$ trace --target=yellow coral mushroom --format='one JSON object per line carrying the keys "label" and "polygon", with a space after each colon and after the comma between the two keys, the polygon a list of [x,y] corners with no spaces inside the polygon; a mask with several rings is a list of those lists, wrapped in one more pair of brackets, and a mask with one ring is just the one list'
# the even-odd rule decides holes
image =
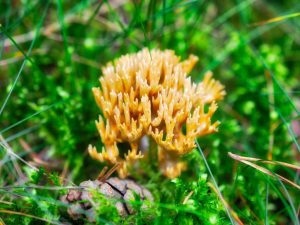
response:
{"label": "yellow coral mushroom", "polygon": [[[102,162],[106,161],[113,164],[117,163],[121,165],[118,170],[119,176],[125,178],[128,174],[128,169],[137,160],[142,158],[143,154],[139,147],[142,138],[146,135],[158,144],[158,156],[160,168],[163,174],[171,178],[177,177],[187,166],[179,160],[181,155],[188,153],[195,147],[195,138],[217,131],[218,122],[211,123],[211,118],[217,108],[216,101],[221,100],[225,94],[224,87],[217,81],[213,79],[211,71],[206,73],[203,81],[197,84],[192,82],[191,78],[187,76],[199,58],[192,55],[186,60],[182,61],[173,51],[169,50],[164,51],[143,49],[137,53],[125,55],[110,63],[102,69],[103,75],[100,79],[101,88],[93,88],[95,99],[102,112],[104,119],[100,116],[96,124],[98,130],[104,146],[100,154],[95,147],[89,146],[89,152],[92,157]],[[121,157],[117,143],[129,143],[130,148],[125,157]],[[206,113],[205,107],[209,107]]]}

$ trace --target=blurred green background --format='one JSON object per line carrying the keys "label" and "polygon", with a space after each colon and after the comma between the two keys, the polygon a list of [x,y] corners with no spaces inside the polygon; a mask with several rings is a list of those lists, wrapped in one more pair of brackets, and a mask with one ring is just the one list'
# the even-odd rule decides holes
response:
{"label": "blurred green background", "polygon": [[[172,49],[184,59],[190,54],[197,55],[200,59],[191,75],[195,83],[200,81],[207,70],[213,71],[214,77],[224,84],[227,94],[214,118],[221,121],[220,132],[198,140],[213,174],[226,201],[238,218],[245,224],[299,224],[300,190],[229,157],[228,152],[249,157],[285,162],[299,166],[300,104],[299,100],[300,88],[299,82],[300,74],[300,2],[296,0],[282,1],[253,0],[179,1],[158,0],[142,1],[100,1],[0,0],[0,133],[1,137],[0,156],[0,187],[41,182],[32,177],[38,176],[7,150],[9,146],[20,157],[38,167],[44,167],[49,175],[50,182],[42,181],[45,186],[62,185],[61,177],[76,183],[96,177],[103,166],[98,162],[91,160],[87,153],[87,145],[92,144],[101,149],[101,142],[94,123],[100,112],[93,99],[91,88],[99,85],[100,67],[123,54],[136,52],[144,47],[164,49]],[[166,224],[176,219],[179,224],[231,224],[217,195],[210,196],[216,203],[209,205],[207,185],[211,179],[198,148],[185,158],[189,161],[189,169],[178,180],[168,181],[161,177],[152,165],[148,165],[151,172],[146,176],[135,175],[135,179],[151,189],[160,203],[173,204],[171,208],[158,208],[156,224]],[[28,217],[15,215],[8,219],[9,213],[1,212],[1,208],[39,216],[48,220],[60,220],[59,207],[40,203],[35,197],[43,196],[47,199],[57,199],[59,194],[43,190],[31,190],[29,196],[23,195],[28,189],[2,189],[0,197],[0,219],[9,224],[38,224],[38,220]],[[201,194],[194,196],[194,211],[205,210],[201,215],[190,216],[188,210],[176,210],[183,197],[193,190],[195,184]],[[259,164],[273,172],[281,175],[299,185],[299,172],[282,166]],[[171,220],[163,219],[162,214],[172,212]],[[172,185],[176,186],[176,197],[172,196]],[[35,206],[42,209],[38,212],[34,211]],[[1,204],[3,200],[13,204]],[[185,181],[192,185],[184,187]],[[16,199],[16,193],[22,197]],[[18,206],[17,201],[25,205]]]}

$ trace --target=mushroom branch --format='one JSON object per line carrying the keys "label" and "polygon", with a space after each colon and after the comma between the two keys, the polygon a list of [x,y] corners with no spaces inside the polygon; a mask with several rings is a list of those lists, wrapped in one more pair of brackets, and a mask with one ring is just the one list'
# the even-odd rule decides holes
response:
{"label": "mushroom branch", "polygon": [[[95,122],[104,146],[101,153],[95,147],[89,146],[89,152],[92,157],[102,162],[108,162],[112,164],[119,163],[118,173],[121,178],[126,177],[129,173],[129,168],[133,166],[136,161],[142,159],[146,153],[140,149],[142,137],[147,137],[153,139],[157,145],[159,165],[162,172],[166,177],[173,178],[179,176],[186,167],[185,163],[180,160],[180,156],[191,152],[195,146],[194,139],[217,131],[219,121],[212,122],[211,118],[217,109],[217,101],[223,99],[225,93],[223,85],[212,78],[212,72],[206,72],[203,81],[197,84],[193,82],[188,75],[198,60],[197,56],[191,55],[184,62],[171,50],[152,50],[144,49],[136,53],[125,55],[101,68],[103,74],[100,78],[100,87],[93,88],[93,93],[97,104],[102,112],[102,116]],[[123,158],[118,147],[118,143],[128,143],[130,148]]]}

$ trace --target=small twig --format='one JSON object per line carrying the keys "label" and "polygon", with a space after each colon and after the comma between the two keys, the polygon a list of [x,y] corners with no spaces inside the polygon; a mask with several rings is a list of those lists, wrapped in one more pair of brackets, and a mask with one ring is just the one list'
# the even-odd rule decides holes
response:
{"label": "small twig", "polygon": [[182,204],[186,204],[187,202],[193,194],[194,192],[195,191],[191,191],[184,199]]}
{"label": "small twig", "polygon": [[106,174],[106,172],[108,168],[106,167],[104,167],[100,173],[97,178],[97,180],[102,181],[104,181],[108,179],[111,175],[113,173],[122,165],[120,163],[116,163]]}
{"label": "small twig", "polygon": [[106,165],[101,171],[97,178],[97,180],[101,181],[108,169],[108,168]]}

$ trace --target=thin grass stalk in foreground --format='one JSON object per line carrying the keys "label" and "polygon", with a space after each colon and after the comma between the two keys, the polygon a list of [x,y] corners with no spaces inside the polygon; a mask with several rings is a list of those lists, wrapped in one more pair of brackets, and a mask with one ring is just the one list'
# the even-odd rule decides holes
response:
{"label": "thin grass stalk in foreground", "polygon": [[[16,139],[26,135],[30,133],[34,133],[32,132],[36,130],[39,128],[39,125],[35,125],[35,126],[30,127],[22,130],[19,132],[12,134],[14,135],[9,136],[6,138],[6,142],[8,143]],[[0,134],[1,136],[1,132]]]}
{"label": "thin grass stalk in foreground", "polygon": [[38,220],[46,222],[52,224],[59,225],[63,225],[63,223],[52,221],[39,217],[33,215],[20,212],[8,210],[2,209],[0,209],[0,213],[3,213],[15,215],[23,216]]}
{"label": "thin grass stalk in foreground", "polygon": [[[195,142],[200,153],[202,157],[206,167],[212,179],[214,185],[215,185],[217,192],[220,197],[222,196],[221,200],[223,197],[220,190],[219,189],[218,185],[213,175],[213,173],[212,173],[208,164],[201,148],[199,144],[197,139],[195,139]],[[224,205],[224,207],[231,222],[231,224],[237,224],[234,222],[236,222],[232,217],[230,211],[227,206],[223,201],[222,202]]]}
{"label": "thin grass stalk in foreground", "polygon": [[9,155],[20,160],[22,162],[28,166],[32,169],[36,171],[38,171],[38,169],[37,168],[33,166],[29,163],[23,159],[15,153],[14,152],[11,148],[6,142],[4,138],[0,135],[0,142],[1,140],[0,144],[7,152]]}
{"label": "thin grass stalk in foreground", "polygon": [[286,97],[291,105],[294,109],[298,116],[300,115],[300,111],[299,111],[291,98],[291,96],[285,91],[283,87],[280,83],[276,78],[275,75],[263,57],[259,52],[254,46],[250,44],[249,46],[253,49],[253,51],[261,62],[262,64],[269,73],[269,74],[272,78],[273,84],[273,90],[275,90],[274,85],[276,84],[279,88]]}
{"label": "thin grass stalk in foreground", "polygon": [[266,20],[265,21],[257,22],[251,25],[252,26],[261,26],[266,25],[271,23],[280,22],[284,20],[290,19],[295,17],[299,17],[300,15],[299,11],[298,13],[293,13],[281,16],[280,16]]}
{"label": "thin grass stalk in foreground", "polygon": [[64,17],[65,17],[62,4],[63,4],[61,0],[57,0],[57,2],[58,18],[61,28],[61,32],[63,39],[65,55],[65,59],[67,64],[71,64],[71,56],[70,51],[68,47],[67,32],[65,26]]}
{"label": "thin grass stalk in foreground", "polygon": [[26,117],[11,125],[10,125],[2,130],[0,130],[0,135],[15,127],[32,118],[33,117],[34,117],[52,108],[57,105],[65,102],[67,100],[61,100],[63,101],[56,102],[52,104],[47,106],[43,109],[32,114]]}
{"label": "thin grass stalk in foreground", "polygon": [[[267,70],[268,74],[267,78],[271,77],[273,79],[271,80],[273,87],[273,102],[275,98],[274,92],[275,94],[275,84],[279,87],[280,91],[285,95],[289,102],[296,112],[297,113],[297,117],[299,117],[299,111],[296,106],[296,104],[295,104],[290,96],[287,91],[286,92],[282,86],[281,86],[280,82],[276,79],[275,74],[271,70],[269,66],[263,57],[259,52],[254,46],[250,45],[254,52],[258,57],[258,58],[261,62],[265,68]],[[284,124],[287,128],[290,135],[299,153],[300,151],[300,146],[297,140],[296,135],[291,126],[284,117],[281,112],[279,108],[276,108],[276,105],[273,105],[275,111],[280,117]],[[298,171],[295,178],[295,182],[297,182],[298,179],[297,178],[299,173],[299,169]],[[267,81],[269,84],[270,82],[269,80],[269,82]]]}
{"label": "thin grass stalk in foreground", "polygon": [[[38,204],[38,206],[41,201],[45,201],[48,203],[54,205],[52,206],[68,207],[69,205],[64,203],[59,200],[58,200],[51,198],[44,198],[46,197],[32,195],[27,192],[19,193],[17,194],[9,191],[1,190],[1,187],[0,189],[0,193],[4,193],[16,196],[22,198],[27,197],[25,198],[30,198],[35,201]],[[64,225],[65,223],[58,222],[54,221],[52,221],[42,218],[33,215],[22,213],[23,212],[9,211],[12,212],[8,214],[13,214],[32,218],[48,222],[54,224]],[[109,221],[98,217],[97,219],[105,224],[112,224],[112,225],[114,224]],[[47,212],[44,214],[49,216],[51,214],[52,218],[53,216],[47,209]],[[3,213],[9,213],[6,211],[0,210],[0,214]],[[112,200],[110,200],[114,202],[116,201]],[[1,222],[0,225],[2,225]],[[75,188],[77,187],[72,187]],[[126,201],[121,201],[124,202]]]}
{"label": "thin grass stalk in foreground", "polygon": [[[221,62],[225,61],[225,60],[238,46],[238,44],[233,45],[235,46],[220,46],[221,49],[225,49],[219,53],[218,54],[213,61],[206,66],[201,72],[202,75],[203,73],[204,75],[205,71],[212,70],[221,64]],[[249,32],[249,36],[244,42],[245,44],[249,44],[250,43],[258,37],[270,30],[278,26],[281,23],[272,23],[268,26],[262,27],[258,27],[255,29]],[[291,13],[292,10],[289,10],[284,13]],[[298,6],[297,4],[294,8]],[[298,113],[299,115],[299,110]]]}
{"label": "thin grass stalk in foreground", "polygon": [[294,206],[294,204],[290,195],[287,190],[285,186],[279,178],[278,180],[282,187],[284,191],[290,205],[293,213],[294,218],[291,218],[296,220],[294,221],[296,225],[299,225],[300,224],[299,221],[296,210]]}
{"label": "thin grass stalk in foreground", "polygon": [[86,23],[86,27],[87,25],[88,27],[93,20],[98,14],[104,2],[105,1],[100,1],[97,6],[95,10],[89,18]]}
{"label": "thin grass stalk in foreground", "polygon": [[286,127],[287,128],[290,135],[294,143],[295,144],[298,151],[300,154],[300,146],[297,140],[296,134],[295,133],[289,124],[280,111],[276,109],[276,111],[280,117]]}
{"label": "thin grass stalk in foreground", "polygon": [[85,189],[84,187],[74,186],[50,186],[32,185],[21,185],[19,186],[13,185],[9,186],[0,187],[0,190],[17,189],[27,189],[25,188],[31,189],[35,189],[52,190],[54,191],[74,189],[75,190],[80,189],[78,190]]}
{"label": "thin grass stalk in foreground", "polygon": [[[283,183],[281,182],[283,181],[290,184],[291,185],[295,185],[299,187],[300,186],[283,177],[264,168],[257,165],[246,160],[239,159],[239,156],[231,153],[229,152],[228,154],[234,159],[235,159],[248,165],[251,166],[260,171],[275,178],[276,178],[283,188],[286,196],[291,207],[293,215],[292,213],[291,217],[294,221],[294,218],[295,216],[297,223],[295,224],[299,225],[299,221],[297,219],[297,215],[292,199]],[[242,158],[246,158],[248,157],[244,157]]]}
{"label": "thin grass stalk in foreground", "polygon": [[[284,177],[270,171],[263,167],[261,167],[253,163],[249,162],[250,161],[254,159],[249,157],[250,159],[249,161],[241,159],[240,156],[234,154],[229,152],[228,155],[232,158],[250,166],[278,180],[278,181],[281,185],[283,187],[284,191],[292,210],[293,215],[292,213],[291,217],[293,220],[296,219],[296,223],[295,224],[299,225],[299,222],[297,218],[297,214],[291,197],[288,192],[286,188],[282,182],[283,181],[299,189],[300,189],[300,186],[287,179]],[[241,157],[244,158],[244,159],[248,157]]]}
{"label": "thin grass stalk in foreground", "polygon": [[[250,46],[254,52],[256,54],[263,65],[268,72],[272,79],[273,86],[273,90],[275,90],[275,83],[279,88],[281,92],[285,95],[291,105],[299,117],[300,113],[290,96],[284,89],[282,86],[276,78],[273,72],[268,65],[265,60],[262,56],[256,49],[256,48],[251,45]],[[287,128],[290,135],[293,141],[296,146],[298,151],[300,152],[300,146],[296,138],[296,136],[294,132],[289,125],[279,109],[274,105],[274,110],[277,112],[284,124]]]}
{"label": "thin grass stalk in foreground", "polygon": [[206,27],[204,31],[207,32],[212,32],[212,30],[223,24],[225,24],[227,20],[234,16],[236,14],[240,12],[245,9],[248,9],[246,8],[257,1],[258,0],[245,0],[247,1],[243,1],[238,4],[237,4],[231,8],[222,15],[215,19],[211,24]]}
{"label": "thin grass stalk in foreground", "polygon": [[269,177],[267,178],[266,189],[266,193],[265,208],[265,225],[269,225],[268,218],[268,210],[269,194],[269,184],[268,180],[269,182]]}
{"label": "thin grass stalk in foreground", "polygon": [[240,225],[244,225],[244,224],[240,219],[235,211],[232,210],[232,209],[227,202],[223,197],[222,195],[219,195],[218,190],[211,182],[208,182],[208,184],[212,189],[220,198],[222,202],[230,211],[230,212],[234,218],[236,222]]}
{"label": "thin grass stalk in foreground", "polygon": [[279,165],[290,168],[296,170],[300,170],[300,166],[295,165],[279,161],[275,161],[265,160],[259,158],[249,157],[242,156],[229,152],[228,154],[231,158],[239,160],[244,160],[258,162],[267,163],[265,164]]}
{"label": "thin grass stalk in foreground", "polygon": [[[228,155],[232,158],[243,163],[248,165],[270,176],[274,178],[276,178],[284,182],[289,184],[294,187],[300,190],[300,186],[297,184],[284,177],[269,170],[263,167],[259,166],[254,163],[249,162],[252,161],[258,161],[259,159],[252,158],[244,157],[228,152]],[[280,165],[284,165],[287,167],[299,170],[300,168],[296,166],[290,164],[284,163],[279,163],[281,164],[274,162],[275,163],[270,163],[270,161],[265,161],[271,164]],[[264,161],[263,161],[261,162],[266,162]]]}
{"label": "thin grass stalk in foreground", "polygon": [[[25,58],[22,64],[14,81],[12,87],[11,87],[7,96],[5,99],[3,104],[0,110],[0,117],[2,113],[12,93],[17,82],[18,81],[21,74],[27,61],[27,58]],[[39,22],[37,26],[36,32],[35,33],[35,37],[32,42],[30,46],[27,54],[28,56],[30,55],[34,45],[39,35],[41,27],[43,23],[47,13],[49,6],[49,0],[46,6],[40,21]]]}

